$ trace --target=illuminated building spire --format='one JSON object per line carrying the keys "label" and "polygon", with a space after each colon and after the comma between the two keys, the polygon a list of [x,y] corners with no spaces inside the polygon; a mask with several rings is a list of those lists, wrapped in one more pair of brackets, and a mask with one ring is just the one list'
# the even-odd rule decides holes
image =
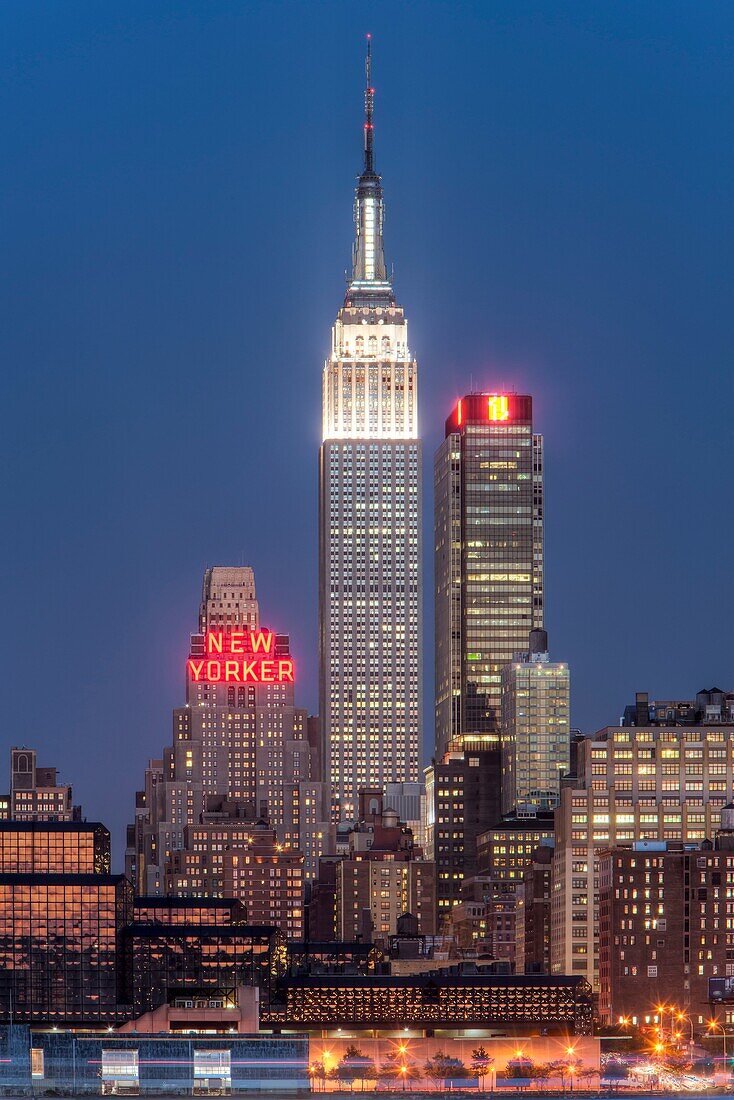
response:
{"label": "illuminated building spire", "polygon": [[364,147],[364,170],[358,181],[355,200],[355,239],[352,258],[352,275],[346,297],[345,305],[362,306],[390,305],[394,303],[392,288],[387,276],[384,253],[383,230],[384,208],[380,176],[374,171],[374,89],[371,83],[371,36],[368,34],[365,67],[366,79],[365,98]]}
{"label": "illuminated building spire", "polygon": [[373,137],[374,129],[373,125],[374,89],[371,85],[371,35],[368,33],[365,68],[366,74],[365,107],[364,142],[364,175],[374,173],[373,156]]}

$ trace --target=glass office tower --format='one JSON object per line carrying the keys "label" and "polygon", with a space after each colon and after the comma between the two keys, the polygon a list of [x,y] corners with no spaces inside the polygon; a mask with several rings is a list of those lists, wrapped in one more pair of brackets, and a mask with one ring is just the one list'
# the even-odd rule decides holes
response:
{"label": "glass office tower", "polygon": [[440,759],[452,744],[485,742],[488,747],[499,744],[501,720],[502,669],[518,652],[527,650],[530,630],[543,627],[543,462],[542,437],[533,433],[531,396],[514,394],[474,393],[460,399],[445,423],[445,439],[435,457],[435,590],[436,754]]}

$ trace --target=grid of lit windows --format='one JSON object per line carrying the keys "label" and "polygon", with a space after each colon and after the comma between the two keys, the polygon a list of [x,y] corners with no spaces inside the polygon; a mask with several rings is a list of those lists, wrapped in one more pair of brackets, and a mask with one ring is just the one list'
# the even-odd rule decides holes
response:
{"label": "grid of lit windows", "polygon": [[418,779],[420,714],[420,529],[419,442],[328,442],[323,445],[321,494],[322,524],[329,524],[322,537],[322,710],[329,771],[342,818],[354,816],[358,788],[366,785]]}
{"label": "grid of lit windows", "polygon": [[110,836],[108,830],[100,824],[29,822],[0,822],[0,874],[31,873],[63,874],[68,873],[110,873]]}
{"label": "grid of lit windows", "polygon": [[4,875],[0,875],[0,1009],[5,1019],[30,1022],[111,1022],[119,1019],[121,998],[118,984],[121,971],[116,934],[129,915],[132,891],[124,876],[66,875]]}

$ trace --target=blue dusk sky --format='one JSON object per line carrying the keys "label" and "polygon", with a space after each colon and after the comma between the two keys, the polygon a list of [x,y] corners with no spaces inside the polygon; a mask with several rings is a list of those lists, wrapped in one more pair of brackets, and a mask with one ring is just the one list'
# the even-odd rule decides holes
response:
{"label": "blue dusk sky", "polygon": [[206,565],[252,564],[265,624],[290,633],[299,668],[301,705],[316,708],[317,482],[321,373],[351,251],[353,187],[361,162],[364,33],[373,34],[377,164],[386,193],[386,245],[420,369],[420,424],[424,443],[425,757],[433,737],[432,464],[452,402],[471,388],[531,392],[546,447],[547,622],[553,655],[572,666],[573,723],[588,732],[615,721],[638,689],[657,697],[689,696],[704,685],[732,688],[733,218],[734,7],[730,3],[578,0],[391,3],[6,1],[0,7],[2,486],[3,705],[0,774],[6,776],[10,744],[29,744],[71,781],[88,817],[104,819],[113,831],[117,864],[145,764],[170,741],[172,708],[183,701],[184,665]]}

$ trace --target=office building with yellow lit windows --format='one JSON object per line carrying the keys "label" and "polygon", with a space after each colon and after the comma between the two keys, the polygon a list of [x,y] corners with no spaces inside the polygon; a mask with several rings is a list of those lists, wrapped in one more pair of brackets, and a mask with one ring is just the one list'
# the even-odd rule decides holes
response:
{"label": "office building with yellow lit windows", "polygon": [[502,669],[518,652],[527,650],[530,631],[543,626],[543,437],[533,433],[532,398],[528,395],[473,393],[459,400],[445,423],[445,438],[435,457],[435,675],[436,685],[435,726],[436,754],[438,758],[463,739],[499,746],[502,708]]}

